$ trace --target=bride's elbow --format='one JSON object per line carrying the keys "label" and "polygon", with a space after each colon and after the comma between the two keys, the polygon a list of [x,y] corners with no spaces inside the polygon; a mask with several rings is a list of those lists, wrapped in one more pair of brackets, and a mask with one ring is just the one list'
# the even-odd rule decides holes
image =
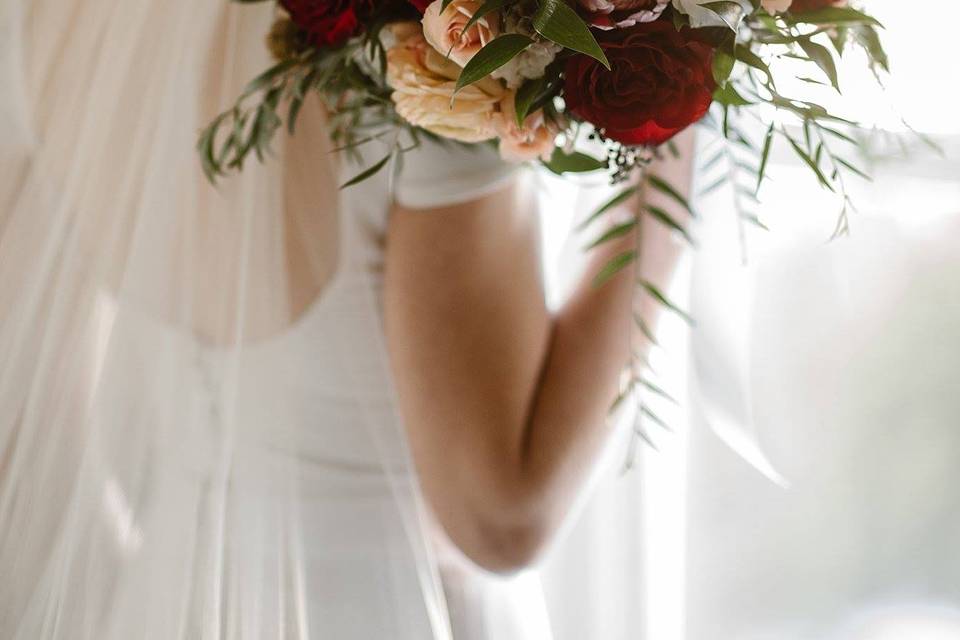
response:
{"label": "bride's elbow", "polygon": [[488,460],[476,467],[466,464],[457,465],[458,473],[444,476],[446,481],[429,483],[431,503],[449,538],[464,555],[481,568],[497,574],[510,574],[528,568],[536,562],[551,539],[563,514],[555,499],[551,499],[550,484],[542,481],[519,464],[504,464],[509,456],[501,453],[492,462]]}
{"label": "bride's elbow", "polygon": [[544,525],[533,523],[518,525],[509,525],[499,522],[488,522],[475,524],[475,530],[469,535],[469,541],[457,544],[468,558],[483,569],[496,574],[507,575],[521,571],[532,566],[537,561],[549,538],[548,528]]}
{"label": "bride's elbow", "polygon": [[448,529],[451,539],[469,559],[485,570],[500,574],[511,574],[527,568],[535,563],[549,542],[556,527],[555,523],[541,496],[535,491],[518,491],[516,485],[509,491],[498,483],[489,483],[485,490],[474,494],[474,500],[467,498],[459,503],[459,513],[450,519],[456,524]]}

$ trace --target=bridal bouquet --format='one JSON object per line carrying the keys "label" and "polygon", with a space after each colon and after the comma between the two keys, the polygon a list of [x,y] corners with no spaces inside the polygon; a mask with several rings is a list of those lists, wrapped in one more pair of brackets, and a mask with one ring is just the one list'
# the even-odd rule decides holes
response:
{"label": "bridal bouquet", "polygon": [[[300,108],[311,91],[320,95],[331,116],[334,141],[348,149],[374,138],[392,138],[393,150],[349,183],[369,177],[425,135],[469,144],[495,141],[505,160],[540,161],[557,173],[607,169],[615,182],[678,133],[716,109],[718,127],[727,138],[739,144],[754,144],[733,125],[730,113],[767,106],[766,112],[790,112],[802,125],[804,140],[792,136],[780,118],[771,118],[754,167],[759,186],[774,135],[784,136],[827,188],[833,188],[831,173],[855,167],[830,153],[825,137],[848,141],[850,137],[830,124],[851,124],[816,104],[779,94],[773,62],[785,58],[801,59],[815,68],[804,80],[840,88],[836,60],[850,44],[862,48],[875,68],[888,66],[874,18],[837,0],[277,0],[279,17],[267,39],[278,63],[251,82],[234,107],[218,116],[198,142],[209,179],[240,168],[251,152],[262,158],[284,120],[293,133]],[[582,133],[604,143],[605,158],[575,152],[574,145]]]}
{"label": "bridal bouquet", "polygon": [[[710,177],[708,190],[731,183],[740,218],[760,224],[749,208],[763,181],[772,144],[781,137],[824,187],[837,193],[841,210],[837,232],[844,231],[850,202],[846,188],[847,176],[865,174],[843,155],[855,150],[854,123],[809,100],[789,95],[781,86],[807,82],[827,91],[841,91],[838,59],[857,49],[877,75],[889,67],[875,18],[842,0],[239,0],[243,2],[276,1],[278,17],[266,41],[277,63],[251,82],[232,108],[219,115],[201,135],[199,145],[205,172],[211,180],[241,168],[251,153],[262,159],[284,121],[292,135],[304,99],[316,94],[325,104],[335,145],[345,151],[375,139],[386,140],[388,150],[343,185],[350,186],[372,176],[427,137],[455,144],[496,144],[504,160],[538,162],[556,173],[607,171],[612,183],[623,182],[662,149],[671,152],[670,138],[700,121],[715,129],[722,144],[708,149],[701,171]],[[624,235],[647,214],[688,237],[682,225],[661,208],[645,205],[634,220],[607,228],[590,247]],[[690,210],[687,200],[664,180],[647,172],[643,182]],[[636,251],[614,257],[596,278],[600,283],[636,261]],[[591,222],[631,196],[640,187],[632,181],[589,218]],[[640,288],[682,315],[652,284],[640,281]],[[741,122],[752,117],[761,127],[748,130]],[[586,137],[594,153],[578,151]],[[644,385],[640,374],[635,374],[630,385]]]}

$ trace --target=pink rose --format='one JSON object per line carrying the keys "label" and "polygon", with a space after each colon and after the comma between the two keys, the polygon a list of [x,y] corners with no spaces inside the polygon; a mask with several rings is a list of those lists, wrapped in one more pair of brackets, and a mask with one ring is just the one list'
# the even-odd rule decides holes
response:
{"label": "pink rose", "polygon": [[639,23],[650,22],[659,18],[671,0],[579,0],[580,5],[588,15],[587,19],[594,26],[601,29],[608,29],[630,27]]}
{"label": "pink rose", "polygon": [[500,112],[494,122],[494,127],[500,139],[499,148],[500,154],[503,159],[510,162],[519,162],[537,159],[549,160],[555,147],[555,140],[560,130],[554,122],[545,119],[542,109],[527,116],[522,127],[517,125],[515,106],[515,91],[509,91],[500,102]]}
{"label": "pink rose", "polygon": [[446,58],[424,40],[419,23],[400,23],[392,26],[391,30],[396,38],[396,44],[387,51],[387,79],[393,90],[391,98],[399,115],[410,123],[444,137],[466,142],[478,142],[496,137],[495,122],[500,115],[498,109],[507,89],[501,83],[488,76],[462,89],[453,100],[456,82],[461,70],[457,64]]}
{"label": "pink rose", "polygon": [[422,20],[424,37],[436,50],[462,67],[485,45],[499,35],[499,15],[495,12],[486,15],[464,32],[466,24],[483,3],[476,0],[453,0],[441,14],[441,0],[435,0],[427,7]]}

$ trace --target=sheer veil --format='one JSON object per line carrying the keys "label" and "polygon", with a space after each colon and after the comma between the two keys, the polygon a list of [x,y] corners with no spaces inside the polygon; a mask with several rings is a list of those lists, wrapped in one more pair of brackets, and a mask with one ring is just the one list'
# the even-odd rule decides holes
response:
{"label": "sheer veil", "polygon": [[[269,7],[189,0],[0,0],[0,576],[0,637],[13,639],[92,638],[333,638],[352,615],[360,625],[378,623],[360,600],[354,610],[324,608],[329,594],[375,593],[383,618],[407,637],[447,638],[448,626],[424,526],[418,492],[381,361],[356,356],[377,335],[376,299],[347,284],[371,276],[367,255],[346,250],[345,236],[360,231],[338,217],[337,167],[329,148],[319,103],[305,106],[296,138],[279,141],[275,158],[213,188],[205,182],[192,150],[198,130],[270,62],[261,41],[272,19]],[[303,331],[306,317],[354,327],[344,338],[314,341],[316,376],[292,375],[290,363],[272,356],[278,344]],[[317,434],[291,428],[287,417],[310,410],[301,398],[328,398],[316,422],[340,427]],[[383,530],[343,532],[357,508],[375,513]],[[376,535],[366,574],[345,576],[346,567]],[[337,498],[346,475],[361,479],[362,495]]]}

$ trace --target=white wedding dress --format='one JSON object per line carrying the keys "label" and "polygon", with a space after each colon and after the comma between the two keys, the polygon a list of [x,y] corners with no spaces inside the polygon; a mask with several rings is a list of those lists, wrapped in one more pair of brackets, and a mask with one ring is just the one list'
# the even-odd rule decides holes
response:
{"label": "white wedding dress", "polygon": [[[379,308],[385,228],[392,198],[417,208],[465,201],[511,180],[514,172],[491,153],[427,147],[407,154],[402,173],[384,172],[338,195],[318,177],[330,156],[310,124],[263,166],[253,166],[215,191],[204,183],[191,145],[198,128],[265,64],[259,41],[269,25],[269,11],[217,2],[135,0],[118,6],[95,0],[0,0],[0,309],[0,637],[5,640],[236,639],[546,640],[550,634],[536,577],[494,578],[469,565],[444,536],[423,503],[396,406]],[[296,307],[290,218],[276,213],[298,208],[309,216],[335,205],[337,268],[309,303]],[[341,161],[339,182],[381,157],[384,145],[374,141],[361,149],[366,158]],[[295,309],[277,331],[255,331],[253,327],[276,327],[274,308]]]}

